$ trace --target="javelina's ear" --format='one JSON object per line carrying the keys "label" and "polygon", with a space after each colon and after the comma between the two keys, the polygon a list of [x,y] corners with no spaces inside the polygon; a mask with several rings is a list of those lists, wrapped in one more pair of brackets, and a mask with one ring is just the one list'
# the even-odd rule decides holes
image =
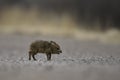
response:
{"label": "javelina's ear", "polygon": [[50,41],[51,44],[55,45],[56,43],[54,41]]}

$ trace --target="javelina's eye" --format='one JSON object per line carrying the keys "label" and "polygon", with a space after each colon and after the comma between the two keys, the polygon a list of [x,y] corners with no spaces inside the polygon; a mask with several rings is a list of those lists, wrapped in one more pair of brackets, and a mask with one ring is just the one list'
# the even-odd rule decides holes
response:
{"label": "javelina's eye", "polygon": [[56,49],[59,50],[59,48]]}

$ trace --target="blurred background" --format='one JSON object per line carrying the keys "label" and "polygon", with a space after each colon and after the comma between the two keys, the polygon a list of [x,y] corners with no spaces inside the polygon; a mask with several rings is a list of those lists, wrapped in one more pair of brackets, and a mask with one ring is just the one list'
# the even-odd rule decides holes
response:
{"label": "blurred background", "polygon": [[40,35],[47,35],[56,36],[71,37],[79,39],[88,40],[99,40],[103,41],[120,42],[120,16],[120,0],[0,0],[0,34],[19,34]]}

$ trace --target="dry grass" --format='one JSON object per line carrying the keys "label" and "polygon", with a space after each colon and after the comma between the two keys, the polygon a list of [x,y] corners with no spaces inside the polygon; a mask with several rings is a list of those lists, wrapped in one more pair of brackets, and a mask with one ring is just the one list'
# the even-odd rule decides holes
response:
{"label": "dry grass", "polygon": [[59,15],[52,12],[47,13],[41,12],[39,12],[37,8],[30,8],[32,9],[26,11],[21,8],[17,7],[11,7],[13,8],[8,8],[3,11],[2,11],[0,23],[0,33],[5,34],[31,34],[48,35],[63,36],[68,37],[72,37],[83,40],[98,40],[104,42],[111,42],[120,43],[120,32],[117,30],[109,30],[103,33],[104,32],[96,31],[86,30],[79,28],[75,21],[75,19],[70,15],[69,15],[66,13]]}

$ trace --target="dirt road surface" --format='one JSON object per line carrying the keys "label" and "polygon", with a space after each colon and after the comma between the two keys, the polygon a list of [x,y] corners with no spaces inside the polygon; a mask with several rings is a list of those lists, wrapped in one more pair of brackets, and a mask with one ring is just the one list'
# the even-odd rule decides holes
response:
{"label": "dirt road surface", "polygon": [[[0,35],[0,80],[120,80],[120,45],[118,44],[109,44],[101,43],[97,41],[85,41],[77,40],[70,38],[57,37],[43,36],[39,36],[21,35]],[[47,62],[46,57],[44,54],[38,54],[35,56],[37,59],[37,61],[32,61],[34,60],[29,61],[28,58],[28,54],[29,46],[31,42],[35,41],[36,40],[46,40],[50,41],[51,40],[55,41],[60,45],[63,52],[59,55],[52,55],[52,60]]]}

